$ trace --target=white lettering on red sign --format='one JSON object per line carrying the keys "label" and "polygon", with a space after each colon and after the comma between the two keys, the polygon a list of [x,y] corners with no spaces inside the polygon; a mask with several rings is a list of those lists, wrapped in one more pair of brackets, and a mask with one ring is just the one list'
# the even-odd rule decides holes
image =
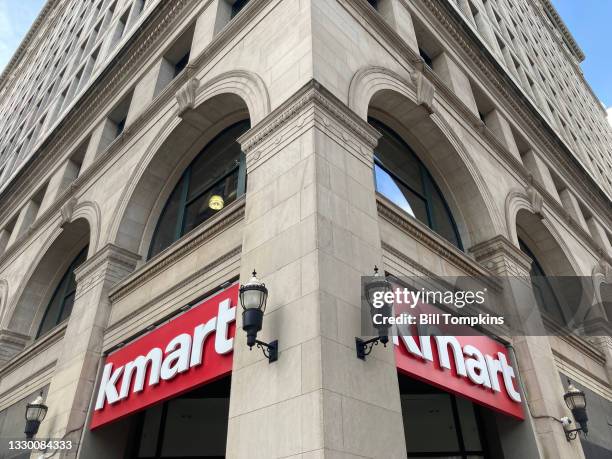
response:
{"label": "white lettering on red sign", "polygon": [[[508,364],[505,354],[497,351],[496,356],[484,354],[476,347],[470,344],[462,346],[457,338],[453,336],[432,336],[436,344],[439,366],[443,369],[451,370],[450,353],[448,349],[452,350],[455,371],[458,377],[466,377],[476,385],[480,385],[495,392],[501,392],[498,375],[501,374],[507,394],[514,402],[521,402],[520,393],[515,389],[513,381],[515,377],[514,369]],[[409,353],[425,361],[434,362],[430,335],[418,336],[419,345],[414,336],[401,336],[402,342]],[[394,345],[399,345],[398,337],[394,335]]]}
{"label": "white lettering on red sign", "polygon": [[[236,307],[232,307],[230,298],[219,303],[217,316],[210,319],[205,323],[197,325],[191,334],[187,333],[179,334],[169,341],[163,350],[159,347],[154,347],[145,355],[141,355],[119,367],[113,368],[113,363],[107,363],[104,368],[95,406],[95,411],[101,410],[107,404],[112,405],[129,397],[131,393],[138,393],[144,390],[147,371],[149,368],[149,377],[145,384],[150,387],[159,384],[160,380],[167,381],[184,372],[203,363],[203,347],[208,336],[215,332],[214,350],[217,354],[222,355],[230,353],[233,349],[233,340],[228,334],[230,324],[236,319]],[[121,377],[121,385],[117,384]]]}

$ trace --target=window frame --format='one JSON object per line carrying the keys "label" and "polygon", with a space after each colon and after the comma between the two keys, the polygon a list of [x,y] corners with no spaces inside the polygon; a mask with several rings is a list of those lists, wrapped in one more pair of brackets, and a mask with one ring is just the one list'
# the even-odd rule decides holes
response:
{"label": "window frame", "polygon": [[[74,270],[87,260],[88,245],[86,247],[82,249],[69,265],[55,289],[51,297],[47,303],[43,316],[39,324],[35,339],[36,340],[59,325],[67,320],[71,314],[62,320],[61,318],[64,312],[66,304],[66,300],[73,294],[76,296],[77,285],[75,280],[74,289],[69,289],[70,283],[70,277],[74,274]],[[43,325],[44,325],[52,305],[61,291],[61,302],[54,325],[43,332]]]}
{"label": "window frame", "polygon": [[[378,167],[391,177],[391,179],[400,184],[418,197],[424,204],[427,216],[427,222],[423,222],[415,216],[414,218],[427,226],[438,235],[462,251],[464,251],[462,240],[455,219],[447,202],[443,194],[428,169],[412,149],[395,131],[385,124],[375,118],[369,118],[368,122],[379,131],[392,137],[398,142],[415,161],[419,169],[419,176],[423,185],[423,192],[416,190],[388,168],[384,164],[379,158],[377,153],[378,147],[374,149],[374,180],[376,192],[389,199],[383,194],[378,191],[378,186],[376,178],[376,167]],[[437,231],[439,227],[434,216],[432,189],[439,195],[445,211],[448,216],[455,237],[457,241],[457,246]]]}
{"label": "window frame", "polygon": [[[221,176],[210,178],[190,199],[189,195],[193,166],[210,145],[220,138],[230,130],[241,124],[250,124],[249,118],[236,122],[225,128],[211,139],[205,145],[193,159],[185,169],[178,180],[170,193],[167,197],[162,210],[157,220],[149,245],[147,253],[147,259],[151,259],[192,231],[195,227],[189,231],[185,231],[186,219],[186,214],[188,207],[210,191],[233,174],[237,173],[236,200],[246,193],[246,155],[241,151],[237,163],[232,167],[227,169]],[[173,241],[170,245],[154,253],[153,252],[155,242],[160,229],[160,224],[163,220],[166,214],[170,200],[180,186],[179,202],[177,203],[178,209],[174,230]],[[198,226],[205,222],[201,222]]]}

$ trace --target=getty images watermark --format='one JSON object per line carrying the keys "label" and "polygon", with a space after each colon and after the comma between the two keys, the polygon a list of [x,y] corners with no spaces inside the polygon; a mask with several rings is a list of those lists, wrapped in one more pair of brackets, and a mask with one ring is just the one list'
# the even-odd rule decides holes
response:
{"label": "getty images watermark", "polygon": [[542,336],[575,334],[589,336],[610,336],[610,330],[606,324],[606,317],[612,317],[612,299],[609,291],[599,288],[590,277],[447,277],[410,277],[396,278],[387,276],[388,283],[385,288],[367,289],[368,283],[376,278],[362,277],[362,334],[373,337],[381,326],[390,326],[389,335],[405,334],[406,327],[417,326],[421,329],[458,336],[474,335],[489,332],[509,336]]}

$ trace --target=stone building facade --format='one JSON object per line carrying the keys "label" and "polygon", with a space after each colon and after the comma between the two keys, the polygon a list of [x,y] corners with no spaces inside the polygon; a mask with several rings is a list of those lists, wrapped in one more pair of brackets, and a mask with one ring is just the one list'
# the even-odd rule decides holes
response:
{"label": "stone building facade", "polygon": [[[584,313],[601,328],[600,337],[560,336],[496,337],[514,350],[526,419],[517,421],[490,410],[477,409],[479,429],[470,440],[459,397],[452,399],[457,446],[435,450],[446,424],[421,416],[397,370],[392,348],[377,346],[365,361],[355,358],[355,337],[360,335],[360,278],[378,264],[391,276],[528,276],[536,267],[548,275],[590,277],[599,295],[612,284],[612,136],[603,108],[579,71],[583,53],[548,0],[49,0],[0,80],[0,438],[22,438],[24,405],[41,391],[49,409],[37,437],[72,439],[76,447],[60,455],[81,458],[208,456],[239,458],[400,458],[426,452],[444,457],[564,458],[605,457],[612,451],[612,375],[611,306],[603,302]],[[236,332],[231,375],[210,385],[207,397],[226,401],[197,412],[165,401],[161,422],[151,410],[93,430],[89,427],[105,356],[167,322],[201,299],[239,281],[246,282],[255,267],[270,291],[261,340],[279,339],[281,356],[271,365],[259,351],[249,352],[243,332]],[[559,419],[570,414],[563,401],[566,376],[588,394],[590,436],[568,442]],[[182,425],[177,419],[193,419],[190,439],[198,438],[201,448],[185,453],[181,433],[163,434]],[[564,315],[543,311],[533,319],[551,330]],[[413,436],[426,428],[434,443]],[[162,430],[151,429],[148,419],[156,419]],[[221,209],[213,209],[212,198],[221,198]]]}

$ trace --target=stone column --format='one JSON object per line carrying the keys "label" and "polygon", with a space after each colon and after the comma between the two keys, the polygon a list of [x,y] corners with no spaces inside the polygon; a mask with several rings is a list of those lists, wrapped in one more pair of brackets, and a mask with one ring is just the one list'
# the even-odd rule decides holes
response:
{"label": "stone column", "polygon": [[204,49],[210,44],[216,34],[218,34],[229,21],[231,17],[231,5],[229,1],[225,0],[213,0],[208,5],[205,10],[201,13],[196,22],[190,57],[189,61],[192,61],[201,54]]}
{"label": "stone column", "polygon": [[17,218],[15,226],[7,243],[7,247],[11,246],[22,234],[27,231],[36,218],[39,210],[39,204],[30,199],[21,210]]}
{"label": "stone column", "polygon": [[93,130],[84,158],[81,170],[84,170],[92,164],[100,153],[106,149],[113,141],[116,137],[117,127],[109,118],[105,117],[101,121]]}
{"label": "stone column", "polygon": [[588,232],[589,230],[583,214],[577,199],[573,194],[568,188],[565,188],[559,192],[560,199],[562,204],[565,209],[570,215],[584,230]]}
{"label": "stone column", "polygon": [[[372,172],[373,149],[377,142],[377,132],[315,82],[311,82],[240,139],[247,158],[248,181],[241,278],[244,283],[256,268],[269,289],[269,299],[260,340],[280,340],[279,361],[269,364],[258,349],[248,350],[244,333],[238,331],[235,343],[227,447],[227,458],[328,457],[404,458],[406,454],[396,367],[392,347],[377,347],[365,362],[356,358],[355,337],[360,335],[360,276],[369,274],[382,257]],[[241,316],[236,327],[241,329]]]}
{"label": "stone column", "polygon": [[[107,324],[110,308],[108,292],[117,282],[133,271],[139,256],[111,244],[108,244],[79,267],[76,272],[77,289],[75,301],[65,334],[62,349],[57,361],[54,376],[51,382],[46,402],[49,407],[49,412],[39,431],[38,438],[65,438],[78,442],[85,422],[95,381],[96,373],[101,354],[104,331]],[[74,449],[63,457],[71,457],[78,452]]]}
{"label": "stone column", "polygon": [[409,11],[401,4],[399,0],[384,0],[378,3],[378,11],[392,27],[417,54],[419,53],[416,35],[414,29],[412,18]]}
{"label": "stone column", "polygon": [[543,333],[544,327],[540,315],[535,307],[535,299],[532,292],[529,274],[531,261],[522,251],[503,236],[497,236],[491,240],[478,244],[470,249],[477,260],[498,276],[510,278],[504,296],[504,302],[509,306],[509,313],[525,318],[522,331],[526,336],[513,336],[512,342],[524,391],[526,420],[520,424],[500,419],[498,427],[505,458],[539,457],[552,458],[582,458],[584,455],[579,441],[570,442],[566,440],[563,427],[557,419],[570,414],[565,405],[563,398],[564,391],[559,376],[548,337]]}
{"label": "stone column", "polygon": [[485,117],[485,124],[494,134],[501,143],[520,161],[521,157],[510,125],[504,116],[495,108],[488,113]]}
{"label": "stone column", "polygon": [[458,66],[450,57],[446,52],[442,52],[433,60],[433,67],[436,73],[468,107],[474,114],[478,116],[478,108],[474,96],[471,85],[468,78]]}
{"label": "stone column", "polygon": [[550,195],[560,201],[558,193],[548,167],[534,150],[530,148],[522,157],[522,162],[527,169],[533,176],[536,181],[543,185]]}
{"label": "stone column", "polygon": [[46,190],[45,195],[40,206],[39,212],[41,214],[51,206],[61,194],[78,176],[80,169],[79,165],[70,159],[67,159],[58,169],[53,175],[50,180]]}

